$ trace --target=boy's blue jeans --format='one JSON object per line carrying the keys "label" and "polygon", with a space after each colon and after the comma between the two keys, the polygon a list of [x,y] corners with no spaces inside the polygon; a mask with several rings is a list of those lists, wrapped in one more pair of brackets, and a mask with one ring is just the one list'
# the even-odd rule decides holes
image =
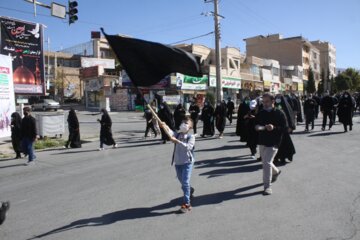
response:
{"label": "boy's blue jeans", "polygon": [[191,163],[187,163],[189,164],[179,165],[175,165],[175,166],[177,177],[181,184],[184,195],[184,203],[186,204],[190,204],[190,194],[191,196],[190,189],[190,181],[193,164]]}

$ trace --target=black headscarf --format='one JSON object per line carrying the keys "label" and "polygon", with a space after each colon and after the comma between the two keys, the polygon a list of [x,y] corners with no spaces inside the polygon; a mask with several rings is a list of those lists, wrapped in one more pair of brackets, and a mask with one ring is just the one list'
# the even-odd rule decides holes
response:
{"label": "black headscarf", "polygon": [[69,126],[69,128],[75,129],[79,128],[79,123],[75,110],[71,108],[71,110],[69,112],[68,119],[67,119]]}
{"label": "black headscarf", "polygon": [[19,113],[17,112],[15,112],[11,114],[12,121],[11,124],[12,125],[20,128],[21,126],[21,117]]}

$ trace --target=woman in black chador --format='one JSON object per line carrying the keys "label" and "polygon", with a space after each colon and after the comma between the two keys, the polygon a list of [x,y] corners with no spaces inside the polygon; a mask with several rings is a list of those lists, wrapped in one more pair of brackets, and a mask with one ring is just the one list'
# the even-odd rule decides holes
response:
{"label": "woman in black chador", "polygon": [[346,132],[348,131],[348,127],[347,129],[348,125],[351,132],[353,124],[352,120],[353,116],[353,111],[355,107],[355,102],[352,98],[350,94],[348,92],[344,92],[339,101],[337,114],[339,118],[339,122],[341,122],[342,123],[344,127],[344,131]]}
{"label": "woman in black chador", "polygon": [[216,127],[219,132],[219,138],[223,138],[223,133],[225,128],[226,122],[227,112],[227,108],[226,104],[224,100],[222,100],[222,101],[218,103],[215,110],[214,115],[216,122]]}
{"label": "woman in black chador", "polygon": [[112,121],[106,109],[101,109],[102,116],[100,121],[100,119],[97,119],[101,126],[100,133],[100,146],[99,151],[104,150],[103,145],[104,144],[109,145],[113,145],[113,148],[116,148],[117,146],[112,136],[112,131],[111,129],[112,125]]}
{"label": "woman in black chador", "polygon": [[214,109],[212,105],[207,101],[206,101],[202,110],[201,117],[202,122],[203,120],[203,134],[200,136],[204,137],[208,135],[212,136],[215,134],[214,123]]}
{"label": "woman in black chador", "polygon": [[68,118],[67,118],[69,133],[68,141],[66,142],[65,147],[68,148],[70,144],[71,149],[72,148],[81,148],[81,144],[79,126],[79,122],[76,114],[74,109],[71,109],[69,112]]}
{"label": "woman in black chador", "polygon": [[238,109],[238,114],[237,121],[236,132],[237,136],[240,136],[240,141],[243,142],[247,142],[248,131],[246,128],[245,117],[246,113],[247,115],[250,110],[250,106],[249,108],[250,103],[250,99],[249,97],[245,97],[243,101],[240,105]]}
{"label": "woman in black chador", "polygon": [[246,144],[249,148],[251,152],[251,156],[255,161],[256,157],[257,149],[258,137],[258,133],[255,129],[256,123],[256,116],[258,112],[257,100],[252,100],[250,103],[250,109],[248,113],[244,116],[246,129],[248,133],[247,134],[247,144]]}
{"label": "woman in black chador", "polygon": [[[171,130],[175,131],[175,128],[174,119],[170,109],[166,102],[163,102],[159,104],[158,116],[162,122],[164,122]],[[164,144],[168,141],[170,140],[168,136],[163,129],[164,128],[160,128],[161,132],[162,140]]]}
{"label": "woman in black chador", "polygon": [[21,117],[19,113],[15,112],[11,114],[11,135],[12,145],[14,150],[16,154],[16,159],[17,159],[21,158]]}
{"label": "woman in black chador", "polygon": [[178,130],[179,130],[180,125],[185,118],[186,114],[186,112],[182,104],[178,104],[174,111],[174,115],[175,129]]}
{"label": "woman in black chador", "polygon": [[294,145],[291,138],[290,134],[295,128],[295,121],[294,114],[292,110],[292,109],[284,96],[280,94],[276,96],[275,101],[275,107],[278,109],[282,110],[285,114],[287,122],[288,127],[288,131],[284,131],[282,137],[282,138],[277,154],[276,153],[275,159],[278,163],[279,160],[282,165],[286,163],[285,159],[289,159],[287,160],[291,161],[293,160],[293,155],[296,153]]}

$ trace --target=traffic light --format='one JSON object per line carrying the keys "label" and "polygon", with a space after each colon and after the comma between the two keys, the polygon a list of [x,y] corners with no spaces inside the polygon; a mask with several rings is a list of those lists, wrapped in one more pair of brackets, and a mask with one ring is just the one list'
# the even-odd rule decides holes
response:
{"label": "traffic light", "polygon": [[78,2],[76,1],[69,1],[68,4],[68,9],[69,21],[69,25],[73,23],[78,20],[78,15],[77,17],[78,9],[77,11]]}

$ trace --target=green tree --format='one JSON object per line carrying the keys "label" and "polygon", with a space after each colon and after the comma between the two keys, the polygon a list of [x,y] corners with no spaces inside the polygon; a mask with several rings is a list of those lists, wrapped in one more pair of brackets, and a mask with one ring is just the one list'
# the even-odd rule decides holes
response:
{"label": "green tree", "polygon": [[338,91],[342,91],[351,89],[352,87],[352,80],[347,74],[343,73],[342,73],[335,77],[335,84]]}
{"label": "green tree", "polygon": [[306,91],[309,93],[314,93],[316,90],[315,84],[314,75],[312,68],[309,69],[308,78],[308,83],[307,81]]}
{"label": "green tree", "polygon": [[336,86],[334,77],[332,76],[331,76],[329,84],[329,91],[332,93],[336,93],[338,90]]}
{"label": "green tree", "polygon": [[343,73],[351,79],[351,88],[349,89],[356,91],[354,90],[358,90],[360,87],[360,73],[353,68],[347,68]]}
{"label": "green tree", "polygon": [[215,105],[215,95],[211,92],[208,91],[206,94],[206,98],[214,107]]}
{"label": "green tree", "polygon": [[320,94],[322,94],[324,91],[325,87],[325,83],[326,79],[325,78],[325,73],[323,68],[321,71],[321,79],[318,85],[318,90],[316,91]]}

